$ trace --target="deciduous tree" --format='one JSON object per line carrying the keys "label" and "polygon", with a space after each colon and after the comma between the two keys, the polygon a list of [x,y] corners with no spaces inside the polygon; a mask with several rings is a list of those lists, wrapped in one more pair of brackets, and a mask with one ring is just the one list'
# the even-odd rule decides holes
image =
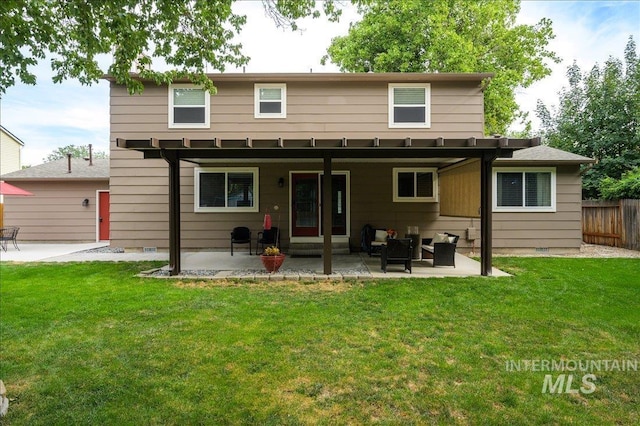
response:
{"label": "deciduous tree", "polygon": [[515,99],[515,91],[521,87],[527,87],[551,73],[546,61],[557,61],[555,54],[546,48],[553,36],[550,19],[542,19],[535,25],[516,25],[515,21],[520,8],[520,0],[482,0],[470,1],[436,0],[374,0],[364,2],[359,6],[364,19],[350,27],[348,35],[334,38],[323,61],[331,60],[344,71],[359,72],[491,72],[496,74],[487,85],[485,91],[485,126],[487,134],[505,133],[509,125],[517,118],[522,116]]}
{"label": "deciduous tree", "polygon": [[607,177],[618,180],[627,172],[640,165],[640,62],[635,42],[631,36],[625,48],[624,61],[610,57],[602,67],[597,64],[587,73],[583,73],[575,62],[567,71],[569,86],[561,91],[557,109],[549,109],[539,100],[536,113],[540,117],[545,141],[551,146],[596,159],[596,164],[588,167],[583,176],[583,198],[599,198],[601,182]]}
{"label": "deciduous tree", "polygon": [[[18,81],[28,84],[36,84],[36,77],[31,69],[50,54],[55,83],[70,78],[89,84],[96,82],[106,73],[114,77],[118,83],[126,85],[132,94],[143,90],[142,84],[130,76],[131,71],[137,72],[144,78],[160,83],[168,83],[178,78],[186,78],[214,92],[214,85],[205,75],[206,70],[224,71],[227,65],[242,66],[250,59],[242,53],[242,45],[233,39],[241,30],[247,18],[232,11],[234,0],[1,0],[0,5],[0,95]],[[341,13],[333,0],[318,3],[314,0],[262,0],[267,14],[273,18],[276,25],[296,28],[296,19],[308,16],[319,17],[323,11],[332,21]],[[102,55],[112,56],[112,63],[106,70],[101,67],[98,60]],[[156,66],[161,61],[168,65],[169,71],[158,71]]]}
{"label": "deciduous tree", "polygon": [[[89,150],[88,146],[66,145],[68,146],[60,147],[49,154],[44,160],[45,162],[49,162],[61,159],[66,158],[68,154],[71,154],[73,158],[89,158]],[[101,151],[92,151],[92,158],[108,158],[108,156],[105,152]]]}

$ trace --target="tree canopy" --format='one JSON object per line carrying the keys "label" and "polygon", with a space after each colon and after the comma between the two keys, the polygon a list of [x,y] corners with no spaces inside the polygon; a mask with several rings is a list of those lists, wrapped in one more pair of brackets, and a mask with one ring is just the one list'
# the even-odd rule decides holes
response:
{"label": "tree canopy", "polygon": [[[242,45],[233,40],[246,22],[246,16],[233,13],[232,6],[236,0],[203,1],[197,0],[118,0],[98,1],[76,0],[1,0],[0,5],[0,95],[18,81],[27,84],[37,83],[33,68],[50,54],[55,83],[70,78],[87,85],[97,82],[105,73],[113,76],[119,84],[125,84],[131,93],[140,93],[143,89],[142,83],[129,75],[132,70],[142,77],[160,83],[168,83],[178,78],[186,78],[214,92],[213,83],[205,76],[206,70],[224,71],[227,65],[242,66],[250,60],[242,52]],[[337,19],[341,12],[333,0],[318,3],[314,0],[261,0],[266,12],[278,26],[297,28],[296,20],[308,16],[318,17],[323,13],[331,20]],[[102,55],[112,56],[112,64],[106,69],[102,69],[98,60]],[[156,66],[161,60],[172,70],[159,71]]]}
{"label": "tree canopy", "polygon": [[568,68],[567,75],[569,86],[561,91],[557,109],[549,109],[539,100],[536,113],[540,117],[545,142],[551,146],[596,159],[596,164],[588,167],[583,176],[583,198],[599,198],[603,195],[601,191],[601,183],[608,177],[607,188],[611,188],[613,182],[640,165],[640,63],[635,42],[631,36],[625,48],[624,61],[610,57],[601,68],[597,63],[588,73],[583,73],[576,63]]}
{"label": "tree canopy", "polygon": [[[71,154],[73,158],[89,158],[89,150],[88,146],[67,145],[63,147],[59,147],[50,153],[47,157],[43,159],[45,163],[65,158],[67,158],[67,154]],[[97,151],[93,150],[92,153],[92,158],[108,158],[108,154],[102,151]]]}
{"label": "tree canopy", "polygon": [[518,118],[527,119],[521,112],[515,100],[515,91],[521,87],[527,87],[551,73],[546,61],[558,61],[554,53],[547,49],[549,41],[554,37],[550,20],[542,19],[535,25],[516,25],[515,21],[520,8],[520,0],[488,0],[466,1],[442,0],[373,0],[364,2],[359,6],[364,19],[352,25],[347,35],[334,38],[323,61],[331,60],[344,71],[359,72],[491,72],[496,74],[485,87],[485,133],[490,134],[504,134],[511,123]]}

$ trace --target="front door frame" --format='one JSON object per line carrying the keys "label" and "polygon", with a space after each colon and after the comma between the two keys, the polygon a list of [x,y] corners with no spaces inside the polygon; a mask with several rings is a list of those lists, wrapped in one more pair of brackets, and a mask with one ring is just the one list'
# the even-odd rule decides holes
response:
{"label": "front door frame", "polygon": [[[325,172],[317,170],[289,170],[289,182],[292,182],[289,186],[289,238],[292,243],[323,243],[323,227],[321,222],[322,214],[322,207],[319,201],[318,216],[319,230],[317,236],[293,236],[293,174],[314,174],[318,176],[318,191],[321,190],[321,182]],[[332,170],[332,176],[337,175],[344,175],[346,178],[346,204],[344,207],[346,210],[346,233],[343,235],[332,235],[330,240],[334,243],[341,242],[348,242],[351,230],[351,209],[350,170]],[[319,191],[318,196],[323,196]]]}

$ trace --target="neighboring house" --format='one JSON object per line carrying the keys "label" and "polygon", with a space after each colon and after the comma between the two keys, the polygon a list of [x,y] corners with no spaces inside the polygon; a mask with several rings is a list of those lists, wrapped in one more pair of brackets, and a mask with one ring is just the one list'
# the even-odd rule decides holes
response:
{"label": "neighboring house", "polygon": [[[581,242],[580,163],[591,160],[539,146],[538,139],[484,138],[483,83],[491,74],[362,73],[310,74],[215,74],[209,75],[218,89],[215,96],[187,83],[159,86],[147,81],[143,95],[130,96],[125,88],[111,80],[111,245],[129,248],[155,247],[170,248],[172,272],[179,270],[179,249],[229,249],[229,233],[234,226],[249,226],[255,235],[262,229],[263,215],[269,210],[275,226],[280,226],[283,246],[289,253],[308,253],[314,250],[324,254],[359,248],[361,230],[366,223],[378,228],[395,228],[402,237],[408,226],[418,226],[423,238],[445,230],[460,235],[460,251],[478,250],[482,237],[493,242],[495,250],[578,251]],[[490,270],[491,244],[482,245],[483,275]],[[331,236],[322,231],[331,226]]]}
{"label": "neighboring house", "polygon": [[109,159],[92,159],[92,166],[88,160],[73,158],[69,164],[68,159],[56,160],[0,176],[3,180],[33,193],[32,197],[4,197],[4,226],[20,226],[20,240],[25,241],[60,242],[86,242],[109,240]]}
{"label": "neighboring house", "polygon": [[21,151],[24,144],[19,138],[10,132],[4,127],[0,125],[0,175],[12,172],[21,169],[22,165],[21,160]]}

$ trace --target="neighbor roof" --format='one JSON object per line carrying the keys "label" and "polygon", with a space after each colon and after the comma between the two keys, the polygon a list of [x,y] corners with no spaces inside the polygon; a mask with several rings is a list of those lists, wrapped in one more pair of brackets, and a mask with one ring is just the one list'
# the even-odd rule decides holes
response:
{"label": "neighbor roof", "polygon": [[68,160],[65,158],[30,167],[17,171],[2,175],[3,180],[102,180],[109,179],[109,159],[93,159],[93,165],[89,166],[89,161],[81,158],[71,158],[71,173],[69,173]]}
{"label": "neighbor roof", "polygon": [[514,151],[512,158],[498,158],[495,163],[501,164],[534,163],[554,164],[558,163],[563,164],[573,164],[592,163],[596,161],[594,159],[544,145],[541,145]]}

